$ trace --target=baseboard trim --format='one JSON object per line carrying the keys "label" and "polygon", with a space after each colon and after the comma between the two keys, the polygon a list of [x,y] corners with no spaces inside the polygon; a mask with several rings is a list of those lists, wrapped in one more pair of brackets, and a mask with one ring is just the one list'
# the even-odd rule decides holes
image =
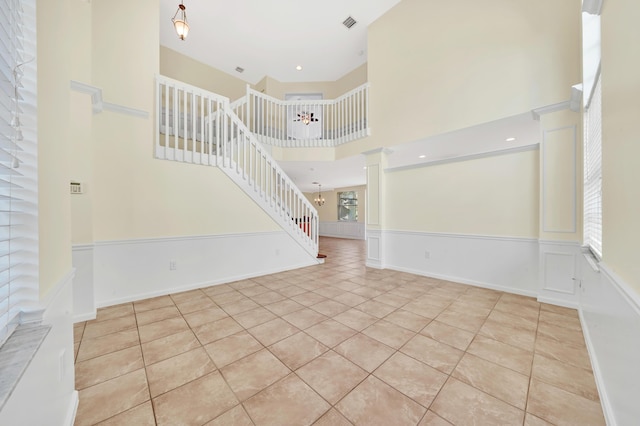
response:
{"label": "baseboard trim", "polygon": [[72,319],[73,323],[77,323],[96,319],[97,315],[97,310],[92,311],[94,312],[73,316]]}
{"label": "baseboard trim", "polygon": [[582,309],[578,309],[579,317],[588,354],[591,364],[597,389],[606,423],[609,426],[617,426],[617,423],[613,414],[613,409],[604,384],[604,380],[593,343],[590,336],[588,324],[583,315]]}
{"label": "baseboard trim", "polygon": [[69,405],[66,418],[64,424],[70,426],[74,425],[78,407],[79,405],[79,393],[76,389],[72,393],[72,398]]}
{"label": "baseboard trim", "polygon": [[466,279],[458,277],[439,274],[431,274],[409,268],[397,267],[391,265],[387,265],[388,269],[409,273],[416,275],[439,279],[453,282],[463,284],[509,293],[532,297],[536,297],[537,293],[533,291],[527,291],[493,284],[489,283]]}
{"label": "baseboard trim", "polygon": [[578,309],[579,305],[580,304],[576,301],[568,301],[554,298],[545,296],[538,296],[537,301],[541,303],[545,303],[554,305],[561,306],[574,309]]}
{"label": "baseboard trim", "polygon": [[283,268],[275,268],[271,270],[260,271],[252,274],[245,274],[229,277],[219,280],[206,281],[157,291],[138,294],[126,297],[106,300],[97,303],[97,308],[111,306],[161,296],[197,289],[239,281],[287,271],[316,265],[320,262],[315,260],[308,263],[304,263]]}

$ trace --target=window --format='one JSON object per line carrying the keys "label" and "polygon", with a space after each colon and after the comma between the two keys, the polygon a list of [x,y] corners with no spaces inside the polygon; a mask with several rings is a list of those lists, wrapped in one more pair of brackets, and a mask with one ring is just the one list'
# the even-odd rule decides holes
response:
{"label": "window", "polygon": [[601,80],[598,76],[590,102],[585,110],[584,123],[584,244],[600,259],[602,255],[602,168],[601,164],[602,156],[602,138],[601,123],[602,119],[601,104]]}
{"label": "window", "polygon": [[582,15],[583,44],[582,49],[583,63],[584,139],[584,188],[583,235],[584,244],[599,260],[602,255],[602,143],[601,77],[600,73],[601,53],[601,20],[599,14],[592,14],[585,11]]}
{"label": "window", "polygon": [[338,192],[338,221],[358,221],[358,200],[356,191],[347,191],[345,192]]}
{"label": "window", "polygon": [[0,346],[20,323],[25,321],[24,313],[34,306],[38,299],[38,251],[37,203],[36,86],[36,67],[35,0],[0,0],[0,109]]}

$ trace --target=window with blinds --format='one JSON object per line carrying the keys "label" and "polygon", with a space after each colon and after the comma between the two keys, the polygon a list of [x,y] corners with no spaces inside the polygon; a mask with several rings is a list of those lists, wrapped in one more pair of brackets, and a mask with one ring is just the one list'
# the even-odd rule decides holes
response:
{"label": "window with blinds", "polygon": [[8,338],[13,330],[26,318],[25,313],[34,310],[38,300],[38,252],[37,206],[36,83],[36,67],[35,0],[0,0],[0,345]]}
{"label": "window with blinds", "polygon": [[591,98],[585,109],[584,126],[584,243],[599,260],[602,255],[602,139],[601,81],[600,76],[598,74]]}

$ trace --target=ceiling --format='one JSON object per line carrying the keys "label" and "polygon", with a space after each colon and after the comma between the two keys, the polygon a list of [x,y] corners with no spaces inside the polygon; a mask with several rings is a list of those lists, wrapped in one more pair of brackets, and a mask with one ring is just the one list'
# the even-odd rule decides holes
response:
{"label": "ceiling", "polygon": [[[540,137],[539,121],[534,120],[531,112],[514,116],[399,145],[389,147],[387,154],[387,168],[418,167],[422,164],[427,164],[440,161],[504,150],[538,144]],[[315,192],[319,187],[311,182],[320,182],[324,190],[362,185],[366,184],[365,155],[360,155],[335,161],[299,162],[279,162],[284,171],[289,175],[300,189],[305,192]]]}
{"label": "ceiling", "polygon": [[[171,22],[181,0],[160,0],[160,44],[253,84],[268,76],[282,82],[335,81],[367,61],[367,27],[401,0],[233,0],[184,0],[190,30],[186,40],[182,41],[176,35]],[[357,21],[349,30],[341,23],[350,16]],[[244,68],[243,74],[235,71],[236,67]],[[301,71],[296,70],[297,65],[304,67]]]}
{"label": "ceiling", "polygon": [[[190,31],[186,41],[178,40],[171,22],[181,0],[160,0],[160,44],[253,84],[268,76],[282,82],[335,81],[367,61],[367,27],[401,0],[323,0],[314,2],[301,0],[184,0]],[[392,147],[388,159],[389,168],[408,166],[462,156],[533,144],[539,140],[539,123],[528,113]],[[324,191],[366,184],[365,156],[356,156],[336,161],[296,162],[279,162],[282,168],[304,192],[315,192],[319,187],[311,182],[321,182]],[[348,29],[341,23],[350,16],[358,22]],[[236,67],[244,67],[244,73],[237,73]],[[301,71],[296,70],[297,65],[304,67]],[[512,136],[514,141],[506,142]]]}

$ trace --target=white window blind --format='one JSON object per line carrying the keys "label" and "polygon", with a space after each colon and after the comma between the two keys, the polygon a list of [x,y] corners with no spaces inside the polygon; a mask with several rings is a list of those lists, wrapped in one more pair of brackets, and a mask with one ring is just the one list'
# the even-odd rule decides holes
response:
{"label": "white window blind", "polygon": [[37,306],[38,292],[37,176],[36,67],[35,0],[0,0],[0,346],[17,326],[26,320],[24,313],[32,310]]}
{"label": "white window blind", "polygon": [[584,128],[584,243],[599,259],[602,255],[602,129],[601,90],[601,78],[598,74],[591,99],[585,111]]}

